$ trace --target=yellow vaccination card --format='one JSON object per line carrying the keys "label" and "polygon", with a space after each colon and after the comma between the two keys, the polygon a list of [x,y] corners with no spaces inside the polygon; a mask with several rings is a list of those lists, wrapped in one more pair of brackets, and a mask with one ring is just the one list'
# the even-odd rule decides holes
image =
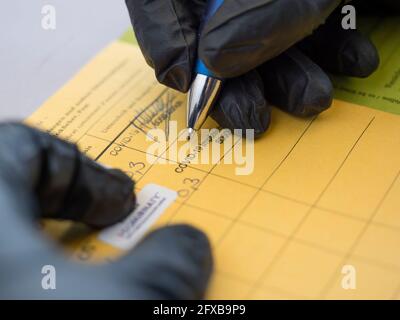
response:
{"label": "yellow vaccination card", "polygon": [[[87,262],[104,262],[115,259],[132,247],[148,230],[168,224],[187,223],[198,227],[209,235],[215,258],[215,270],[207,297],[219,299],[366,298],[400,298],[400,116],[336,99],[331,109],[313,119],[297,119],[274,108],[272,127],[263,137],[254,142],[254,166],[249,174],[238,174],[235,162],[199,163],[194,160],[211,149],[220,150],[221,158],[232,159],[237,146],[245,142],[222,132],[205,141],[200,141],[195,154],[182,164],[171,157],[172,151],[183,143],[175,133],[185,128],[186,96],[158,84],[151,69],[147,66],[137,46],[117,40],[98,55],[26,121],[32,125],[75,143],[90,157],[105,165],[121,169],[137,182],[138,206],[135,214],[122,224],[94,234],[70,223],[45,221],[45,229],[66,245],[73,258]],[[152,129],[171,130],[168,149],[152,153],[150,146],[156,142]],[[169,129],[167,123],[175,121],[178,128]],[[212,129],[217,125],[210,120],[206,125]]]}

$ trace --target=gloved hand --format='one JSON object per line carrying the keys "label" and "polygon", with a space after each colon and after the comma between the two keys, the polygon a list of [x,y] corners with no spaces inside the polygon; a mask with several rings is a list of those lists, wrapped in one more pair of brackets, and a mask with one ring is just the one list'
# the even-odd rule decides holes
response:
{"label": "gloved hand", "polygon": [[[208,241],[204,234],[188,226],[175,226],[163,228],[148,235],[129,255],[114,263],[108,265],[94,266],[82,265],[68,260],[54,244],[49,242],[39,231],[35,223],[40,218],[68,219],[82,222],[95,227],[102,227],[118,222],[129,214],[135,205],[133,190],[134,184],[127,176],[118,170],[105,169],[80,153],[75,146],[39,131],[20,124],[1,124],[0,129],[0,207],[0,298],[5,299],[21,298],[78,299],[115,298],[128,299],[193,299],[203,297],[210,274],[212,260]],[[44,265],[53,265],[56,271],[56,290],[44,290],[41,285],[43,275],[41,272]]]}
{"label": "gloved hand", "polygon": [[340,12],[342,0],[245,0],[225,1],[219,10],[205,25],[200,37],[196,36],[205,6],[206,0],[173,0],[169,1],[159,0],[150,1],[134,0],[126,0],[127,5],[137,39],[148,64],[154,68],[158,80],[169,87],[185,92],[189,89],[193,76],[193,70],[197,55],[205,62],[206,66],[218,76],[228,79],[225,83],[218,101],[211,115],[222,127],[242,129],[254,128],[256,135],[263,133],[270,124],[270,103],[296,116],[314,116],[331,106],[333,90],[331,81],[324,71],[355,77],[366,77],[376,70],[379,64],[379,58],[375,47],[367,38],[355,30],[343,30],[341,24],[342,16]]}

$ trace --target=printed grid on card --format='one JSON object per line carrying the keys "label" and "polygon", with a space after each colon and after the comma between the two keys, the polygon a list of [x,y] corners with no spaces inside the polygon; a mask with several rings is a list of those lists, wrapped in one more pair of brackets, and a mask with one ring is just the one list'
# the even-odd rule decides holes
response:
{"label": "printed grid on card", "polygon": [[[145,66],[138,49],[123,43],[114,43],[102,53],[57,95],[28,121],[44,128],[54,127],[58,112],[48,110],[67,97],[76,99],[75,107],[90,116],[78,126],[59,135],[79,144],[82,150],[99,162],[121,169],[137,182],[137,191],[150,183],[156,183],[178,192],[178,199],[157,223],[157,226],[175,223],[190,223],[204,230],[209,236],[215,254],[215,271],[208,297],[228,299],[333,298],[399,298],[400,292],[400,176],[400,117],[347,103],[336,101],[331,109],[317,118],[297,119],[277,110],[273,111],[273,122],[269,132],[255,143],[255,170],[250,176],[235,175],[235,165],[188,165],[181,174],[176,172],[177,163],[168,158],[168,149],[161,155],[148,154],[148,147],[152,142],[146,135],[147,119],[146,112],[172,105],[175,111],[157,125],[164,129],[168,120],[176,120],[183,128],[185,123],[185,97],[156,83],[151,72]],[[342,287],[342,268],[347,265],[354,266],[357,271],[357,289],[348,291]],[[230,153],[231,149],[221,156],[221,160]],[[166,164],[161,164],[163,159],[171,160]],[[44,113],[53,120],[45,120]],[[209,126],[216,125],[210,120]]]}

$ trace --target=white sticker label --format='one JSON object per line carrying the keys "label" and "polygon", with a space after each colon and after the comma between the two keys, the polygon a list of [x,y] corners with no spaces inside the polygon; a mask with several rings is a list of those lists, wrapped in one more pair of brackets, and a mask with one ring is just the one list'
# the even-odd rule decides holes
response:
{"label": "white sticker label", "polygon": [[163,212],[174,202],[177,197],[177,193],[174,191],[158,185],[153,184],[149,184],[142,189],[137,196],[137,205],[134,211],[122,222],[114,226],[107,228],[100,232],[99,237],[101,240],[113,246],[126,250],[133,248],[142,238]]}

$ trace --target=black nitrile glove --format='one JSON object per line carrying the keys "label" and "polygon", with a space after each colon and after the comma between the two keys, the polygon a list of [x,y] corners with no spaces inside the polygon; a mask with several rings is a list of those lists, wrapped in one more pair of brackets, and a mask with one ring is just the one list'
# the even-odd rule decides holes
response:
{"label": "black nitrile glove", "polygon": [[[85,223],[95,227],[103,227],[120,221],[130,213],[136,203],[133,194],[134,184],[127,176],[118,170],[106,169],[81,154],[75,146],[39,131],[20,124],[1,124],[0,129],[0,266],[0,298],[5,299],[23,298],[73,299],[193,299],[203,297],[210,275],[212,262],[209,243],[204,234],[188,226],[174,226],[160,229],[147,236],[129,255],[110,265],[92,266],[84,265],[68,260],[55,245],[49,242],[41,233],[35,222],[40,218],[68,219]],[[54,266],[56,271],[56,290],[43,290],[41,283],[43,275],[41,272],[44,265]]]}
{"label": "black nitrile glove", "polygon": [[[313,116],[323,111],[331,105],[333,90],[330,79],[323,70],[349,76],[362,77],[368,76],[378,67],[379,57],[373,44],[356,30],[342,30],[340,10],[343,0],[227,0],[205,26],[199,39],[197,33],[205,6],[206,0],[156,0],[152,1],[136,0],[126,0],[135,33],[148,64],[154,68],[159,82],[185,93],[190,87],[197,54],[216,75],[227,79],[212,115],[223,127],[240,129],[253,128],[258,135],[266,130],[270,122],[270,104],[274,104],[284,110],[298,116]],[[326,20],[327,24],[321,26]]]}

